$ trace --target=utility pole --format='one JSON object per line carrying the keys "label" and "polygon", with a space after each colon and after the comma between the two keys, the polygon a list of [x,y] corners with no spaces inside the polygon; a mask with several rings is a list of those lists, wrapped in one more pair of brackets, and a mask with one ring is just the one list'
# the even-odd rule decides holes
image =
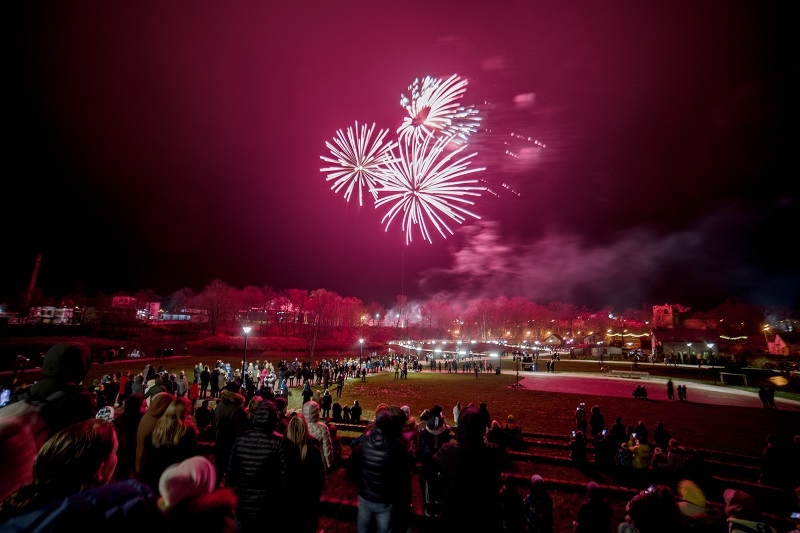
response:
{"label": "utility pole", "polygon": [[32,275],[29,282],[25,296],[25,300],[24,307],[22,311],[23,317],[27,317],[29,313],[29,309],[36,283],[38,275],[38,271],[41,263],[42,258],[41,254],[37,255],[35,264]]}

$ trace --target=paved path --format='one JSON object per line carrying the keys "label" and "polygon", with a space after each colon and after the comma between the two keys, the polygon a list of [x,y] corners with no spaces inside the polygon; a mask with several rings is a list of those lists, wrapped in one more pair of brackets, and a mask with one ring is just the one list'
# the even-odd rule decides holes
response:
{"label": "paved path", "polygon": [[[574,393],[578,391],[601,396],[630,397],[634,388],[640,384],[647,388],[649,400],[669,401],[666,396],[667,377],[657,376],[641,379],[610,377],[603,374],[594,374],[575,372],[559,372],[554,373],[519,371],[519,382],[525,389],[551,392]],[[751,407],[762,407],[757,392],[744,391],[723,385],[713,385],[689,380],[685,381],[672,379],[675,387],[680,384],[687,384],[687,398],[690,402]],[[776,405],[780,409],[800,412],[800,402],[780,398],[776,398]],[[515,370],[503,370],[507,374],[515,374]]]}

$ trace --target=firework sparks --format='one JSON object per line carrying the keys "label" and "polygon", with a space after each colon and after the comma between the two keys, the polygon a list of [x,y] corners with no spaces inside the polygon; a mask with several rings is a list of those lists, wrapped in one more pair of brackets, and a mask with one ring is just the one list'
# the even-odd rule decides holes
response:
{"label": "firework sparks", "polygon": [[459,105],[459,101],[465,92],[468,82],[455,74],[446,80],[426,76],[421,82],[418,78],[409,87],[410,97],[401,94],[401,106],[405,108],[408,114],[397,131],[399,140],[414,139],[421,142],[425,137],[432,137],[440,134],[449,137],[452,141],[460,144],[466,142],[469,135],[477,130],[480,123],[480,118],[477,110],[471,106],[466,107]]}
{"label": "firework sparks", "polygon": [[392,204],[380,222],[386,222],[385,231],[399,215],[402,219],[402,229],[406,234],[407,246],[413,239],[413,226],[418,226],[422,239],[432,242],[429,227],[430,223],[443,238],[447,238],[446,232],[453,234],[445,219],[448,218],[460,224],[465,221],[467,216],[480,219],[478,215],[470,211],[465,207],[475,204],[467,198],[479,196],[486,188],[477,184],[478,179],[462,179],[468,175],[485,169],[481,167],[469,168],[470,160],[475,153],[458,158],[466,144],[444,155],[444,148],[453,140],[448,137],[440,137],[434,140],[429,135],[422,140],[412,137],[411,142],[399,142],[397,157],[390,158],[386,165],[386,170],[378,179],[376,207]]}
{"label": "firework sparks", "polygon": [[321,159],[334,165],[319,170],[327,173],[326,181],[334,181],[330,189],[337,193],[345,187],[344,198],[348,202],[354,189],[358,188],[359,205],[363,205],[362,191],[365,186],[377,201],[376,180],[384,170],[392,149],[397,144],[393,142],[383,143],[389,129],[378,131],[376,137],[372,140],[375,124],[368,129],[366,125],[362,125],[359,133],[358,121],[353,128],[347,128],[346,134],[340,129],[333,140],[334,144],[326,141],[326,146],[333,157],[320,156]]}

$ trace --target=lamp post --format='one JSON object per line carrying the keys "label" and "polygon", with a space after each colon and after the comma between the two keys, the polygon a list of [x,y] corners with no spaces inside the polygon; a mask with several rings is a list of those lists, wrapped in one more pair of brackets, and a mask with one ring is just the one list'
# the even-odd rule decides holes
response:
{"label": "lamp post", "polygon": [[251,326],[243,326],[242,328],[244,335],[244,350],[242,366],[242,387],[246,390],[247,383],[246,380],[246,361],[247,353],[248,335],[251,330]]}
{"label": "lamp post", "polygon": [[360,337],[359,341],[360,347],[359,372],[363,363],[363,349],[364,339]]}

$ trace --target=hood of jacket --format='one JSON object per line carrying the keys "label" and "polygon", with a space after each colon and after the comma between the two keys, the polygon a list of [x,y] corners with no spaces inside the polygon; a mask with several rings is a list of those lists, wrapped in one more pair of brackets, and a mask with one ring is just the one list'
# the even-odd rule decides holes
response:
{"label": "hood of jacket", "polygon": [[275,403],[271,400],[265,400],[260,402],[253,416],[253,428],[258,431],[270,433],[275,429],[279,421],[279,413]]}
{"label": "hood of jacket", "polygon": [[307,421],[308,424],[316,423],[319,422],[319,418],[320,410],[319,405],[314,401],[312,400],[305,403],[302,408],[302,412]]}
{"label": "hood of jacket", "polygon": [[427,422],[425,430],[437,436],[450,431],[450,427],[444,422],[443,418],[439,417],[431,417]]}
{"label": "hood of jacket", "polygon": [[41,369],[42,379],[31,386],[31,398],[46,398],[60,389],[62,384],[67,383],[80,384],[85,377],[90,365],[91,353],[90,347],[84,343],[60,343],[51,347],[45,354]]}

